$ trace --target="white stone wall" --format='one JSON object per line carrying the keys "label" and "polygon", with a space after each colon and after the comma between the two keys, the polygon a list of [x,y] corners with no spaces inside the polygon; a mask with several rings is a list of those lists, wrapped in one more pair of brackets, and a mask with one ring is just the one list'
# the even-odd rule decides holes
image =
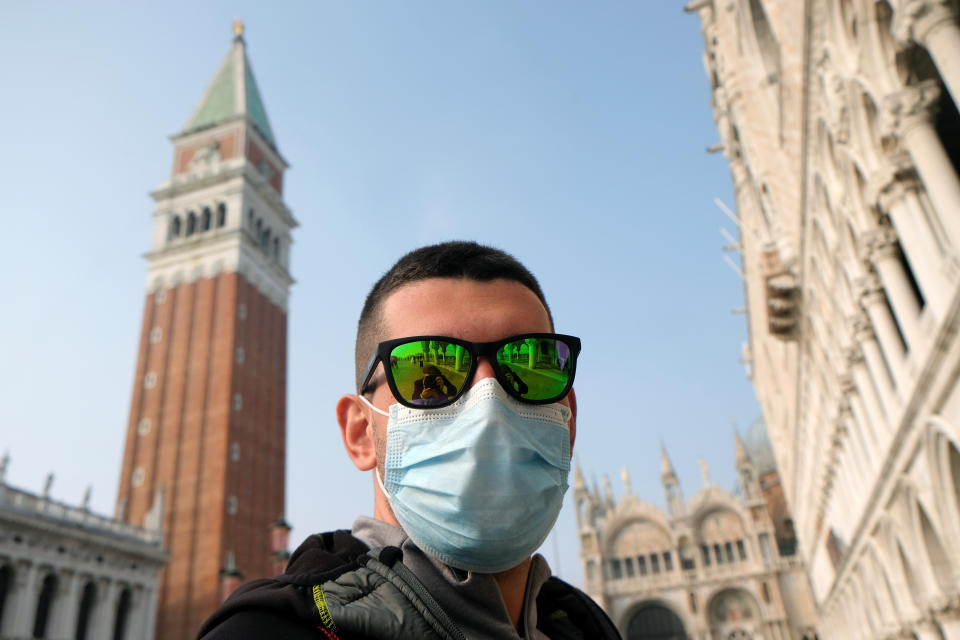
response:
{"label": "white stone wall", "polygon": [[[947,152],[958,141],[936,129],[960,99],[960,20],[957,2],[930,0],[736,0],[725,2],[704,0],[687,5],[701,17],[716,120],[734,179],[745,281],[752,380],[762,406],[822,618],[819,628],[825,638],[881,638],[903,636],[934,640],[960,638],[960,556],[956,550],[960,527],[960,403],[958,386],[960,306],[960,180]],[[796,329],[778,336],[772,329],[771,277],[796,286]],[[770,58],[781,60],[781,94],[794,96],[771,109]],[[762,6],[772,38],[756,27],[757,6]],[[763,181],[775,171],[786,171],[777,185]]]}
{"label": "white stone wall", "polygon": [[73,640],[76,636],[85,586],[92,583],[95,594],[89,611],[86,638],[92,640],[113,637],[120,602],[126,590],[129,606],[123,639],[149,640],[153,637],[158,573],[166,559],[157,534],[18,490],[3,484],[0,477],[0,570],[11,572],[0,622],[0,639],[13,640],[32,638],[45,577],[54,576],[56,581],[49,607],[44,637],[54,640]]}

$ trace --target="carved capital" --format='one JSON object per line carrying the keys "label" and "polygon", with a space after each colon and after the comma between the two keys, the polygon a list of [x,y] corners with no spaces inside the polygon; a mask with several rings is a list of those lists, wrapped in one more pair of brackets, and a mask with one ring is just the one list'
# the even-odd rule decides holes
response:
{"label": "carved capital", "polygon": [[844,350],[844,356],[847,363],[851,368],[856,366],[864,361],[864,356],[861,349],[857,346],[855,347],[851,347]]}
{"label": "carved capital", "polygon": [[884,260],[896,257],[898,249],[898,238],[896,232],[892,227],[884,225],[876,228],[868,233],[866,239],[865,244],[868,252],[869,260],[875,264]]}
{"label": "carved capital", "polygon": [[896,134],[902,137],[913,127],[920,124],[929,123],[931,119],[931,107],[939,100],[940,88],[936,80],[931,79],[892,93],[886,96],[883,101],[882,128],[887,132]]}
{"label": "carved capital", "polygon": [[902,2],[895,12],[891,29],[895,37],[901,41],[906,42],[911,39],[925,46],[927,38],[937,29],[948,24],[955,24],[957,17],[955,12],[945,0],[907,0]]}
{"label": "carved capital", "polygon": [[856,292],[856,297],[865,308],[883,302],[883,295],[882,286],[876,274],[871,273],[856,280],[855,284]]}
{"label": "carved capital", "polygon": [[[848,396],[855,393],[856,388],[851,373],[846,373],[838,376],[838,381],[842,397],[839,403],[838,413],[842,415],[851,412],[850,400]],[[846,359],[849,361],[852,358],[845,352]],[[848,351],[853,351],[853,349],[848,349]],[[855,351],[859,352],[859,349]]]}
{"label": "carved capital", "polygon": [[886,157],[886,162],[869,175],[864,191],[865,198],[871,202],[877,202],[885,209],[902,197],[905,192],[918,186],[918,180],[914,163],[907,152],[900,152]]}

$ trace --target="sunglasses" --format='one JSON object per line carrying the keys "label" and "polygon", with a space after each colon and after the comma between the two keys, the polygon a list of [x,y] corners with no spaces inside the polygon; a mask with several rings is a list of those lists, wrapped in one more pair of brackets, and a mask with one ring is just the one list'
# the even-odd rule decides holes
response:
{"label": "sunglasses", "polygon": [[545,404],[557,402],[566,396],[573,384],[577,357],[581,348],[580,338],[550,333],[530,333],[511,336],[494,342],[476,343],[444,336],[416,336],[380,342],[365,368],[360,394],[372,391],[377,385],[369,385],[378,363],[382,363],[387,383],[397,401],[406,406],[415,408],[448,406],[461,397],[470,384],[476,371],[478,358],[483,355],[489,360],[499,383],[511,396],[529,404]]}

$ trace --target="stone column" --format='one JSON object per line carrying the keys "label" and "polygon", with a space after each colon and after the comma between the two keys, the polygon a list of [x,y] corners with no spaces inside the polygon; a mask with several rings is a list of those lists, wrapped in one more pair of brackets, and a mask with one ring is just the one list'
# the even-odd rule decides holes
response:
{"label": "stone column", "polygon": [[131,605],[128,617],[127,626],[127,637],[132,638],[146,638],[144,627],[146,621],[147,607],[148,603],[145,598],[145,591],[141,584],[131,588]]}
{"label": "stone column", "polygon": [[98,581],[96,603],[91,618],[88,638],[107,638],[112,637],[113,627],[116,611],[116,605],[122,585],[108,578],[103,578]]}
{"label": "stone column", "polygon": [[878,467],[881,460],[881,455],[879,448],[878,439],[869,422],[865,422],[864,411],[860,398],[856,396],[856,386],[849,374],[840,377],[842,399],[838,413],[838,417],[849,431],[856,433],[863,446],[863,457],[868,468],[871,482],[873,478],[873,473]]}
{"label": "stone column", "polygon": [[942,640],[941,635],[936,624],[928,620],[923,620],[914,625],[914,632],[920,640]]}
{"label": "stone column", "polygon": [[[858,280],[858,296],[862,307],[868,316],[893,379],[896,395],[901,400],[904,396],[904,387],[906,382],[905,359],[905,351],[897,328],[887,305],[878,279],[873,275]],[[875,380],[882,380],[887,371],[881,365],[878,369],[875,363],[868,363]],[[863,355],[869,359],[866,348]]]}
{"label": "stone column", "polygon": [[896,36],[902,40],[912,39],[924,47],[936,65],[955,102],[960,106],[960,28],[957,24],[958,17],[945,3],[928,0],[905,0],[895,13],[892,30]]}
{"label": "stone column", "polygon": [[911,267],[926,304],[938,319],[942,318],[950,299],[945,290],[949,287],[942,269],[943,252],[918,193],[922,186],[913,174],[909,158],[899,158],[894,165],[886,166],[871,177],[871,191],[880,207],[889,215],[900,241],[900,245]]}
{"label": "stone column", "polygon": [[921,308],[899,258],[896,232],[892,228],[884,226],[871,232],[868,242],[870,254],[870,259],[878,273],[890,301],[890,305],[903,332],[908,348],[915,349],[921,339],[920,320]]}
{"label": "stone column", "polygon": [[76,620],[79,606],[79,596],[80,581],[74,571],[65,570],[58,573],[57,587],[52,604],[47,630],[47,636],[54,639],[65,639],[74,637]]}
{"label": "stone column", "polygon": [[851,370],[853,380],[867,409],[867,416],[877,433],[892,431],[894,418],[899,407],[899,399],[893,386],[882,354],[874,333],[866,316],[861,313],[853,317],[851,321],[854,343],[859,346],[859,351],[855,347],[846,354]]}
{"label": "stone column", "polygon": [[936,81],[930,80],[887,96],[885,101],[887,125],[895,131],[903,141],[909,152],[939,218],[947,232],[951,243],[955,248],[960,246],[960,181],[940,140],[931,122],[929,107],[939,98],[939,87]]}
{"label": "stone column", "polygon": [[144,596],[145,602],[145,610],[143,630],[143,640],[152,640],[154,637],[154,632],[156,624],[157,594],[155,588],[145,588]]}
{"label": "stone column", "polygon": [[937,621],[943,633],[944,640],[960,640],[960,615],[955,611],[951,611],[937,616]]}
{"label": "stone column", "polygon": [[34,617],[39,593],[37,588],[38,570],[37,566],[28,561],[23,560],[16,562],[12,591],[5,606],[6,614],[0,637],[27,638],[32,636]]}

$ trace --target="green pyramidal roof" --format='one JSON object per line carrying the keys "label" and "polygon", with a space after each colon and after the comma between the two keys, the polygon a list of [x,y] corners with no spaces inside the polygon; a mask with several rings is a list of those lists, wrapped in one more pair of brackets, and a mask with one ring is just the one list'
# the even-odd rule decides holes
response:
{"label": "green pyramidal roof", "polygon": [[262,135],[276,148],[276,142],[246,53],[243,37],[237,37],[223,62],[184,127],[184,133],[214,125],[235,116],[246,115]]}

